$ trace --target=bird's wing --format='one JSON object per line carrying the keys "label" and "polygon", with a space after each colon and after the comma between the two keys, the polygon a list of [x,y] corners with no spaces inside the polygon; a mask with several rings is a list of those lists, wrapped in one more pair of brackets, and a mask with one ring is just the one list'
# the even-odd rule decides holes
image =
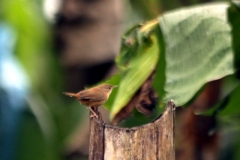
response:
{"label": "bird's wing", "polygon": [[82,100],[86,100],[94,102],[95,101],[101,101],[107,98],[104,98],[106,97],[101,94],[96,94],[90,93],[90,92],[86,90],[87,91],[82,91],[80,94],[80,99]]}

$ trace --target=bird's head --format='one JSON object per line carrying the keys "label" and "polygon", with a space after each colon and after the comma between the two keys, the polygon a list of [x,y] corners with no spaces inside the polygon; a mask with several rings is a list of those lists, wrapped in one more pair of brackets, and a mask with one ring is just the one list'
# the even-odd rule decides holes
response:
{"label": "bird's head", "polygon": [[115,86],[108,84],[102,84],[101,87],[103,91],[109,94],[110,94],[113,89],[119,86]]}

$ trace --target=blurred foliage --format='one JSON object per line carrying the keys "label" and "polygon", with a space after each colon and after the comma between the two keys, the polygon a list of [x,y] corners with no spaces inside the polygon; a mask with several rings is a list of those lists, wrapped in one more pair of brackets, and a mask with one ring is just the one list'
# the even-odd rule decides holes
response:
{"label": "blurred foliage", "polygon": [[234,66],[236,71],[234,75],[230,78],[232,79],[230,85],[235,84],[232,88],[231,92],[225,95],[224,99],[223,99],[215,106],[211,109],[204,113],[206,115],[218,115],[223,116],[230,115],[239,115],[240,113],[239,101],[240,89],[240,83],[239,79],[240,79],[239,75],[240,59],[240,42],[239,38],[240,34],[239,28],[240,24],[240,4],[233,2],[231,6],[228,9],[228,19],[232,27],[232,32],[231,30],[232,36],[232,45],[234,53]]}
{"label": "blurred foliage", "polygon": [[152,19],[169,10],[171,10],[179,8],[181,6],[192,6],[197,4],[221,1],[227,1],[225,0],[167,0],[169,1],[161,0],[141,0],[137,1],[133,0],[130,0],[131,7],[132,7],[136,15],[136,13],[138,13],[137,15],[146,21],[147,20]]}
{"label": "blurred foliage", "polygon": [[[209,81],[220,78],[233,73],[233,69],[230,62],[233,55],[231,51],[231,45],[230,28],[226,18],[225,7],[217,8],[218,4],[213,4],[207,12],[202,6],[195,7],[193,10],[186,8],[166,13],[158,18],[158,23],[149,27],[149,23],[142,23],[133,27],[124,35],[122,43],[122,53],[116,61],[121,73],[106,82],[114,85],[119,84],[120,87],[112,93],[109,100],[106,104],[106,108],[111,110],[112,119],[117,113],[130,99],[155,67],[157,68],[155,79],[154,86],[160,97],[160,101],[164,102],[171,98],[179,105],[185,104],[192,99],[203,86]],[[74,129],[77,124],[81,121],[86,112],[76,101],[67,102],[61,94],[63,86],[63,75],[54,52],[52,40],[52,30],[50,25],[46,22],[42,12],[42,1],[36,0],[32,1],[28,0],[0,0],[0,20],[10,24],[14,28],[17,34],[17,42],[15,50],[16,55],[22,63],[30,78],[32,90],[28,100],[28,108],[22,112],[23,116],[21,121],[20,132],[17,136],[19,140],[18,147],[18,159],[27,160],[37,159],[42,160],[49,159],[53,160],[62,159],[62,154],[66,140]],[[222,99],[214,109],[212,113],[221,115],[230,115],[239,113],[239,87],[238,80],[235,78],[239,76],[238,71],[235,77],[222,78],[226,83],[226,87],[223,89],[224,95]],[[145,19],[151,19],[156,17],[160,13],[166,10],[177,8],[182,5],[187,5],[196,4],[200,2],[195,0],[185,2],[179,0],[163,1],[153,0],[149,1],[144,0],[140,1],[131,1],[132,5],[141,15]],[[238,69],[239,65],[239,29],[240,24],[239,11],[239,5],[235,2],[228,10],[228,18],[232,26],[233,48],[235,56],[235,68]],[[239,117],[224,117],[219,120],[225,130],[226,138],[234,132],[237,136],[240,130],[236,127],[239,122]],[[235,159],[239,159],[238,152],[240,139],[233,139],[235,146],[229,145],[233,150]],[[133,119],[143,119],[141,114],[134,110],[135,117],[128,119],[136,125],[142,123]],[[212,57],[207,57],[203,54],[210,51]],[[235,85],[230,87],[232,80],[228,81],[229,79],[233,79]],[[197,47],[204,46],[202,50]],[[130,89],[128,84],[132,84]],[[131,94],[125,92],[129,90]],[[216,61],[212,60],[213,56]],[[178,13],[182,13],[180,17]],[[217,70],[210,70],[213,68]]]}
{"label": "blurred foliage", "polygon": [[27,99],[28,105],[22,113],[22,117],[20,129],[20,133],[16,135],[18,140],[17,159],[21,160],[44,159],[54,160],[62,159],[65,142],[78,124],[80,120],[84,118],[82,115],[86,115],[87,111],[80,106],[78,102],[67,102],[64,96],[61,94],[63,90],[63,78],[61,69],[53,47],[52,36],[53,38],[52,31],[50,24],[46,21],[42,11],[42,1],[36,0],[32,1],[28,0],[23,1],[17,0],[0,0],[0,18],[2,22],[9,24],[13,28],[17,35],[17,41],[14,52],[15,52],[17,57],[23,65],[30,79],[31,90]]}
{"label": "blurred foliage", "polygon": [[[49,67],[52,54],[48,54],[50,53],[49,47],[51,46],[50,39],[50,31],[47,25],[41,12],[41,6],[40,2],[36,1],[26,1],[10,0],[8,1],[1,1],[1,19],[7,22],[13,26],[17,33],[17,38],[16,51],[15,51],[17,55],[22,62],[32,81],[34,87],[45,83],[41,80],[45,80],[47,84],[50,79],[47,79],[48,75],[51,75],[47,72]],[[47,76],[43,79],[39,79],[43,76]],[[39,71],[36,73],[36,69]],[[35,67],[40,67],[36,68]]]}
{"label": "blurred foliage", "polygon": [[[145,19],[151,19],[157,17],[161,12],[161,8],[162,10],[161,5],[162,7],[161,3],[163,3],[159,0],[139,0],[141,1],[130,0],[130,3],[133,9],[135,9],[135,13],[136,12],[142,17]],[[172,5],[177,5],[177,3],[172,3]]]}
{"label": "blurred foliage", "polygon": [[[143,83],[153,71],[156,67],[156,76],[154,83],[156,91],[160,96],[159,103],[165,103],[172,98],[176,105],[180,106],[184,105],[191,100],[194,96],[207,82],[215,80],[234,73],[233,62],[233,53],[231,49],[231,36],[230,27],[227,21],[226,11],[227,7],[227,3],[221,4],[215,3],[212,4],[178,10],[164,14],[157,20],[151,21],[142,25],[140,24],[132,28],[123,36],[121,52],[119,56],[116,60],[117,65],[121,72],[119,88],[113,104],[110,109],[110,119],[113,120],[120,110],[124,108]],[[160,27],[161,32],[155,32]],[[165,57],[165,61],[160,59]],[[156,37],[155,41],[152,37]],[[157,64],[157,62],[164,64]]]}
{"label": "blurred foliage", "polygon": [[236,75],[239,80],[240,78],[240,45],[240,38],[239,40],[240,34],[239,30],[240,22],[240,2],[238,1],[233,1],[233,2],[230,8],[229,6],[228,13],[228,18],[230,23],[232,27],[232,37],[233,41],[232,41],[234,53],[234,58],[235,56],[234,63],[235,67],[237,70]]}

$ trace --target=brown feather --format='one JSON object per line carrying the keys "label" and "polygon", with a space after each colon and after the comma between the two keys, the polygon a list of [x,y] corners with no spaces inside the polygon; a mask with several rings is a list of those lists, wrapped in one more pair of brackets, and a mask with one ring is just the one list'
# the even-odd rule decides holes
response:
{"label": "brown feather", "polygon": [[74,97],[77,98],[77,94],[73,93],[65,92],[62,93],[70,97]]}

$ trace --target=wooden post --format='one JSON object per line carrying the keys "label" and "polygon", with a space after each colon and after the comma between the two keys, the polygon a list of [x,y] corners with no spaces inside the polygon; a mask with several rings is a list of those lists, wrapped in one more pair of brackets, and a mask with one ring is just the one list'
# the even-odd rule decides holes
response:
{"label": "wooden post", "polygon": [[130,128],[122,128],[115,126],[107,125],[96,119],[92,117],[90,124],[90,141],[89,156],[89,160],[175,160],[175,146],[174,142],[175,116],[175,105],[173,101],[169,101],[167,105],[166,109],[162,116],[157,119],[153,122],[142,126]]}

